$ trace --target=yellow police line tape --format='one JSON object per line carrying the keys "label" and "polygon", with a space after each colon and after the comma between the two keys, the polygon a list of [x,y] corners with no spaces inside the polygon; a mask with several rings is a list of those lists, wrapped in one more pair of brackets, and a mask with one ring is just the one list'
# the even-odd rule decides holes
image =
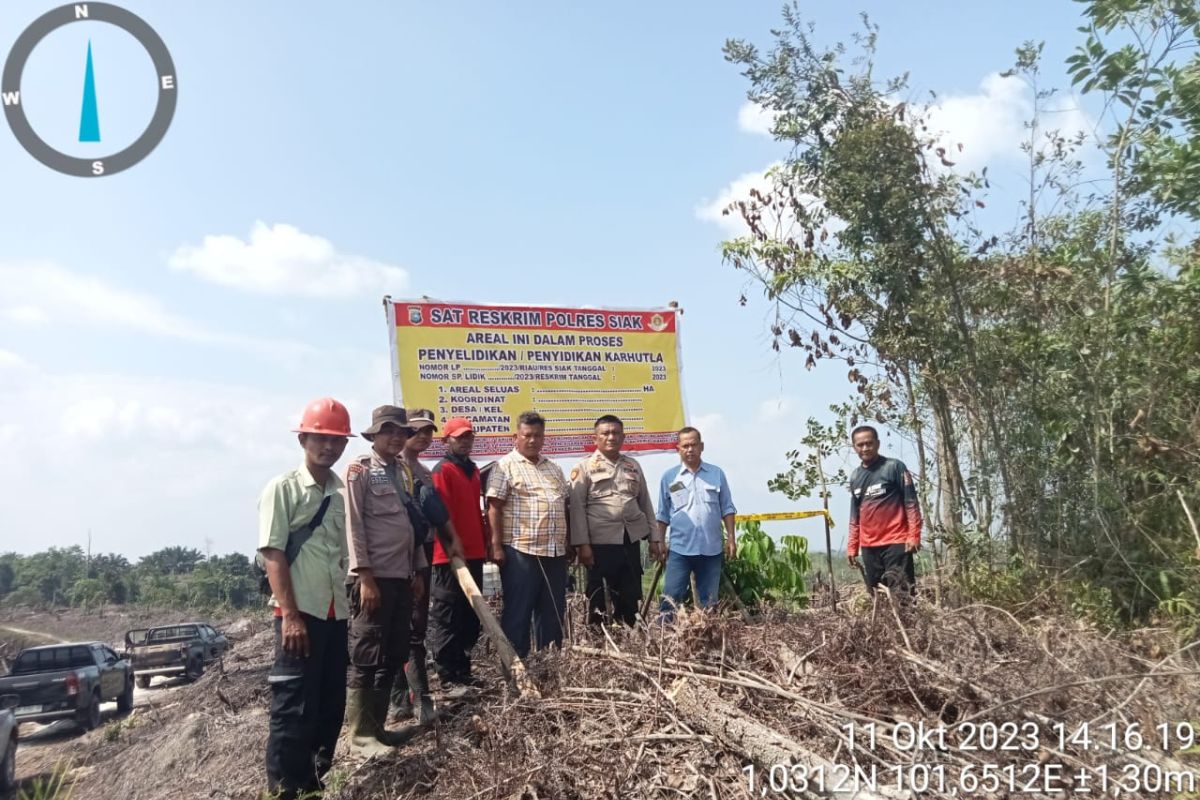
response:
{"label": "yellow police line tape", "polygon": [[809,511],[779,512],[754,514],[737,514],[735,518],[736,522],[790,520],[824,516],[828,518],[829,524],[834,525],[833,516],[826,510],[813,510]]}

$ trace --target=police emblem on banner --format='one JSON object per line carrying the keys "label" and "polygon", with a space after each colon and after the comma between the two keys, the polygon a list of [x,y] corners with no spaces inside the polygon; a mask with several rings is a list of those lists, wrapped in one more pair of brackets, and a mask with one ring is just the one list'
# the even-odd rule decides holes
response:
{"label": "police emblem on banner", "polygon": [[667,326],[667,322],[661,314],[656,313],[650,318],[649,327],[656,332],[662,332]]}
{"label": "police emblem on banner", "polygon": [[423,323],[423,309],[419,306],[408,306],[408,319],[410,324],[415,325],[419,325]]}

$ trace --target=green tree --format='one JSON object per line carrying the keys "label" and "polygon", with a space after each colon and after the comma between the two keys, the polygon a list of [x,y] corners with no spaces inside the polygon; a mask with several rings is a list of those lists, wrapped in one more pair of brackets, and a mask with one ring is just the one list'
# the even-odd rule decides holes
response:
{"label": "green tree", "polygon": [[70,600],[72,605],[82,607],[86,609],[95,608],[103,605],[107,597],[107,588],[104,582],[95,578],[82,578],[74,583],[70,592]]}
{"label": "green tree", "polygon": [[204,554],[197,549],[178,546],[171,546],[152,553],[140,559],[137,566],[139,571],[171,575],[178,575],[190,573],[201,563],[205,560]]}
{"label": "green tree", "polygon": [[66,548],[53,548],[21,558],[16,567],[15,588],[29,588],[35,593],[41,603],[47,605],[67,605],[70,600],[70,590],[77,580],[85,576],[86,559],[81,547],[74,546]]}
{"label": "green tree", "polygon": [[129,585],[132,578],[132,568],[129,561],[123,556],[116,554],[93,555],[88,565],[88,577],[99,580],[105,588],[105,597],[108,603],[123,604],[129,599]]}
{"label": "green tree", "polygon": [[0,598],[12,591],[15,585],[16,571],[16,566],[19,556],[15,553],[5,553],[0,555]]}
{"label": "green tree", "polygon": [[[1005,563],[1034,580],[1071,568],[1073,579],[1098,589],[1088,596],[1110,598],[1124,620],[1141,619],[1197,584],[1187,509],[1200,505],[1194,475],[1200,464],[1200,371],[1192,366],[1199,336],[1200,288],[1193,241],[1158,237],[1160,221],[1190,210],[1180,201],[1180,172],[1168,170],[1154,148],[1200,172],[1186,116],[1196,45],[1192,4],[1135,0],[1096,0],[1085,5],[1094,24],[1084,50],[1068,64],[1074,78],[1128,110],[1105,140],[1111,189],[1097,200],[1076,153],[1081,140],[1046,128],[1041,117],[1052,90],[1044,88],[1038,43],[1023,44],[1009,73],[1029,84],[1035,101],[1026,144],[1030,192],[1014,210],[1021,223],[1011,231],[985,229],[973,213],[989,199],[986,172],[964,175],[954,169],[955,146],[928,127],[923,109],[904,101],[904,79],[878,80],[873,69],[876,29],[867,23],[851,59],[842,45],[821,48],[793,5],[766,53],[746,41],[729,41],[724,51],[750,81],[749,98],[776,115],[773,132],[790,154],[770,175],[771,187],[728,209],[744,218],[750,233],[724,244],[725,259],[757,281],[774,310],[775,348],[797,348],[810,369],[822,360],[842,360],[854,395],[841,421],[877,420],[911,438],[918,451],[921,490],[935,540],[947,543],[963,584],[978,590]],[[793,495],[813,490],[828,433],[815,425],[771,488]],[[1133,41],[1109,52],[1098,37],[1107,32]],[[1179,128],[1175,143],[1163,144],[1162,131]]]}

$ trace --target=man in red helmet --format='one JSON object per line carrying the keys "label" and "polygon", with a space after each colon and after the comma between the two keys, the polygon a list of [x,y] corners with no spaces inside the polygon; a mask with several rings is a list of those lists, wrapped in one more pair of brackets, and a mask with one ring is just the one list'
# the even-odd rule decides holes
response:
{"label": "man in red helmet", "polygon": [[268,678],[272,696],[266,758],[268,789],[283,800],[322,790],[322,777],[329,771],[345,711],[346,692],[348,603],[344,586],[348,560],[342,480],[332,470],[352,435],[346,406],[329,397],[309,403],[296,430],[305,457],[302,465],[269,481],[259,500],[259,551],[269,581],[276,633],[275,659]]}

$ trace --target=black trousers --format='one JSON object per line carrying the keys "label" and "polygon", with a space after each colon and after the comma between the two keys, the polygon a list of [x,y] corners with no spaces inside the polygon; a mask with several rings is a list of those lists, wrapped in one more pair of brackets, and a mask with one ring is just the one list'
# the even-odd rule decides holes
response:
{"label": "black trousers", "polygon": [[642,574],[640,542],[630,542],[627,533],[623,544],[592,544],[594,564],[587,572],[586,591],[589,609],[588,622],[594,624],[603,623],[608,615],[605,596],[606,590],[612,605],[612,618],[628,625],[634,626],[642,597]]}
{"label": "black trousers", "polygon": [[412,610],[411,580],[404,578],[375,578],[381,597],[379,606],[371,615],[362,611],[360,600],[360,582],[356,577],[350,588],[350,602],[352,615],[349,628],[349,642],[350,666],[348,684],[351,689],[374,689],[390,693],[396,672],[403,668],[409,649],[409,632]]}
{"label": "black trousers", "polygon": [[[439,564],[433,566],[429,620],[430,628],[429,641],[438,674],[444,683],[468,680],[471,674],[471,653],[479,638],[481,626],[478,618],[458,583],[450,564]],[[467,567],[478,586],[482,589],[484,560],[480,559],[466,560]]]}
{"label": "black trousers", "polygon": [[915,589],[915,570],[913,554],[905,551],[905,544],[899,543],[874,547],[862,547],[861,552],[865,582],[869,591],[873,591],[881,582],[894,595],[911,594]]}
{"label": "black trousers", "polygon": [[[431,567],[426,567],[419,571],[424,587],[424,591],[421,599],[413,601],[410,628],[410,639],[409,658],[424,662],[426,658],[426,639],[428,627],[431,599]],[[426,559],[426,563],[432,565],[433,549],[433,542],[424,544]]]}
{"label": "black trousers", "polygon": [[537,650],[547,648],[552,644],[562,645],[565,607],[567,564],[566,556],[538,556],[519,551],[509,545],[504,545],[505,560],[500,569],[503,598],[501,628],[519,656],[524,658],[528,655],[532,637]]}
{"label": "black trousers", "polygon": [[275,658],[268,680],[272,694],[266,755],[266,769],[269,789],[286,799],[300,793],[320,790],[320,778],[329,770],[345,712],[347,655],[347,624],[345,620],[322,620],[304,614],[310,649],[309,657],[292,657],[283,650],[281,632],[282,618],[275,618]]}

